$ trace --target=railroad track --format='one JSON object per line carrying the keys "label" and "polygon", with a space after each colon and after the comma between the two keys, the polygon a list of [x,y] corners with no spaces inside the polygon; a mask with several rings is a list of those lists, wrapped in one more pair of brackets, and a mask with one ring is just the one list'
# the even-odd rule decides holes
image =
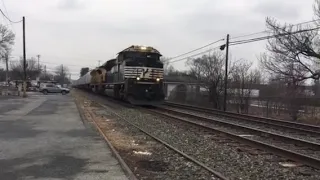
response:
{"label": "railroad track", "polygon": [[[229,179],[219,172],[207,166],[203,163],[174,147],[168,143],[155,136],[148,132],[148,130],[144,129],[133,123],[128,119],[126,118],[114,111],[111,112],[113,114],[120,119],[121,119],[131,126],[132,126],[145,134],[153,139],[181,156],[191,162],[192,162],[197,165],[204,169],[210,173],[211,173],[216,177],[215,179],[223,180],[227,180]],[[110,102],[112,102],[112,104],[106,103],[100,100],[96,99],[98,96],[93,95],[93,100],[102,107],[110,112],[110,108],[111,109],[115,109],[120,108],[123,106],[130,108],[139,108],[135,106],[134,106],[130,104],[115,100],[111,98],[107,97],[105,98]],[[102,132],[103,136],[107,136],[101,131],[100,129],[100,134]],[[97,124],[96,122],[93,123]]]}
{"label": "railroad track", "polygon": [[[89,98],[103,106],[108,105],[110,113],[110,108],[122,118],[127,119],[128,123],[132,123],[143,130],[148,133],[166,141],[170,145],[174,148],[197,161],[207,168],[202,168],[209,173],[208,168],[214,171],[222,172],[222,178],[215,176],[218,179],[224,179],[223,175],[232,178],[240,177],[261,179],[270,178],[270,171],[278,175],[273,177],[282,177],[291,176],[290,180],[295,177],[304,179],[310,177],[309,179],[318,179],[319,170],[312,167],[318,168],[318,160],[315,158],[306,159],[303,154],[300,156],[293,152],[293,154],[287,154],[283,153],[283,149],[274,149],[268,144],[259,142],[255,143],[250,138],[244,139],[238,134],[244,134],[239,132],[230,135],[222,132],[219,126],[215,125],[216,130],[202,122],[193,119],[189,119],[183,116],[173,115],[158,108],[142,108],[111,99],[100,98],[102,96],[92,95],[96,98]],[[155,125],[146,125],[146,123],[155,123]],[[246,169],[246,173],[242,174],[243,168]],[[191,148],[186,148],[193,145],[193,141],[195,146]],[[165,123],[163,126],[157,122]],[[291,160],[297,161],[292,164]],[[289,170],[287,165],[292,166]],[[155,129],[158,125],[159,130]],[[161,118],[162,115],[167,118]],[[151,121],[145,121],[150,118]],[[165,127],[164,131],[160,130]],[[161,111],[159,113],[153,111]],[[143,119],[145,115],[147,119]],[[158,133],[162,131],[164,134]],[[257,165],[257,169],[253,168]],[[250,172],[255,173],[250,175]],[[141,117],[141,124],[139,121]],[[302,166],[305,164],[309,166]],[[125,105],[128,109],[124,108]]]}
{"label": "railroad track", "polygon": [[[174,108],[162,107],[161,106],[156,109],[147,109],[152,113],[187,123],[209,130],[222,134],[236,140],[250,145],[255,147],[259,149],[263,149],[273,153],[279,155],[315,168],[320,169],[320,144],[318,143],[295,138],[292,137],[274,133],[260,129],[254,128],[225,121],[219,120],[201,115],[192,114],[192,113],[184,111],[180,111]],[[232,118],[236,118],[233,115]]]}
{"label": "railroad track", "polygon": [[305,134],[306,135],[313,136],[317,137],[320,142],[320,126],[316,126],[307,124],[300,123],[281,120],[262,117],[248,115],[235,113],[231,112],[226,112],[219,110],[215,109],[205,108],[188,105],[170,102],[165,102],[165,106],[175,107],[178,108],[209,114],[216,116],[220,116],[226,118],[230,118],[240,120],[244,122],[253,123],[263,125],[268,125],[269,127],[276,128],[280,128],[289,130],[293,133]]}

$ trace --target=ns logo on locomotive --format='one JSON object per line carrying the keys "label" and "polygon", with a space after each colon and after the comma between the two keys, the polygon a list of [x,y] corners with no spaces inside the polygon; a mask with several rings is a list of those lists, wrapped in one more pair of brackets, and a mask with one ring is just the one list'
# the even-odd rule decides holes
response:
{"label": "ns logo on locomotive", "polygon": [[73,86],[77,88],[88,89],[93,92],[111,96],[118,99],[124,100],[136,105],[151,105],[160,104],[164,101],[163,80],[163,64],[160,60],[161,55],[159,51],[152,47],[140,46],[135,46],[133,45],[118,53],[117,58],[106,61],[103,65],[94,69],[89,72],[73,83]]}

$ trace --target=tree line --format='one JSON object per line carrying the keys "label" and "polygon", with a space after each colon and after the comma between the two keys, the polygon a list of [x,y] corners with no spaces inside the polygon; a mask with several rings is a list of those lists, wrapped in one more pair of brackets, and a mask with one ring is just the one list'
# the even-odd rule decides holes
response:
{"label": "tree line", "polygon": [[[10,61],[10,57],[14,43],[15,38],[15,34],[4,25],[0,24],[0,62],[5,63],[5,68],[0,68],[0,82],[8,82],[15,80],[24,80],[24,65],[22,56],[19,60],[14,61]],[[61,84],[70,84],[70,79],[68,78],[69,70],[68,68],[61,65],[55,67],[53,71],[47,71],[44,64],[37,64],[36,58],[33,57],[26,59],[26,68],[27,80],[36,80],[36,78],[46,81],[56,81]]]}

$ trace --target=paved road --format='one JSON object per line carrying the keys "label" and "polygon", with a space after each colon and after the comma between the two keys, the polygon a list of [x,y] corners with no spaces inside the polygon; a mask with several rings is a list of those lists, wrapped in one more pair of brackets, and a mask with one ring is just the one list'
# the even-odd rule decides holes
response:
{"label": "paved road", "polygon": [[118,180],[127,179],[124,174],[115,158],[113,158],[109,149],[100,136],[90,128],[85,126],[82,122],[76,107],[70,95],[51,95],[47,96],[43,95],[33,95],[27,99],[15,98],[2,98],[0,101],[0,180],[30,179],[35,180],[47,180],[76,179],[97,180],[101,179],[106,180]]}

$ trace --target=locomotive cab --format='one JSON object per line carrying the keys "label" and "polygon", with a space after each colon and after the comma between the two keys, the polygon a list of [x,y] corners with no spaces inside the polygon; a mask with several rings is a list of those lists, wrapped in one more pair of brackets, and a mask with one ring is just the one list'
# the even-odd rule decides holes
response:
{"label": "locomotive cab", "polygon": [[121,92],[123,92],[124,98],[128,100],[131,104],[138,104],[149,105],[162,103],[164,99],[163,84],[163,64],[160,60],[161,55],[158,51],[151,47],[137,46],[133,46],[119,53],[118,58],[118,64],[119,76],[119,80],[124,80],[124,86],[121,86]]}

